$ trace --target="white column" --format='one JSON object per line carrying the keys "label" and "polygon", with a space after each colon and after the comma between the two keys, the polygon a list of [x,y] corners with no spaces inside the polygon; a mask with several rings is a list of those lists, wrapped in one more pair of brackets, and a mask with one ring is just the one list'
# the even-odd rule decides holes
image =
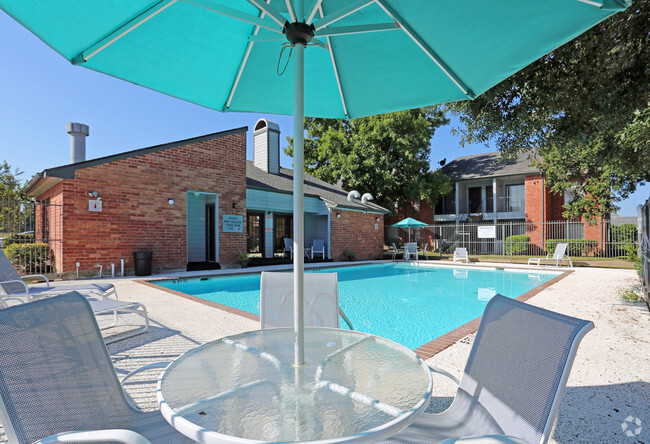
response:
{"label": "white column", "polygon": [[497,187],[496,178],[493,178],[492,185],[493,205],[494,214],[493,217],[494,223],[496,226],[497,222],[497,201],[498,203],[497,194]]}

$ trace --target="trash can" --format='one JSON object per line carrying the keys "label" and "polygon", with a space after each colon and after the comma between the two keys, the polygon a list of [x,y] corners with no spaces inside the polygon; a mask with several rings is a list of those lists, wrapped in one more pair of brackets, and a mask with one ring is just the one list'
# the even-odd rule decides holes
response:
{"label": "trash can", "polygon": [[147,276],[152,274],[152,260],[153,252],[149,251],[135,251],[133,253],[135,268],[135,276]]}

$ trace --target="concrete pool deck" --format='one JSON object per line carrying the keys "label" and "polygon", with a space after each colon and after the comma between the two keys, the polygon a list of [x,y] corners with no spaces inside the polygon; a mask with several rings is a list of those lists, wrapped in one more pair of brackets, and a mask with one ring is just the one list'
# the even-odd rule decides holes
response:
{"label": "concrete pool deck", "polygon": [[[572,273],[530,298],[528,303],[569,315],[592,320],[597,327],[587,335],[580,346],[560,409],[554,432],[549,443],[621,443],[650,442],[650,314],[645,303],[634,303],[623,300],[619,293],[634,286],[638,281],[635,271],[597,268],[576,268]],[[198,345],[224,336],[260,328],[258,322],[140,283],[136,278],[101,279],[114,283],[121,300],[141,302],[147,307],[152,325],[147,333],[110,344],[108,348],[120,377],[145,364],[169,360]],[[428,363],[445,369],[460,378],[473,340],[470,334],[428,359]],[[125,390],[133,402],[143,410],[156,409],[155,385],[159,372],[155,370],[139,375],[125,385]],[[434,412],[444,409],[453,399],[455,388],[448,380],[436,375],[434,395],[430,408]],[[151,276],[151,278],[200,276],[227,273],[272,270],[275,266],[237,270],[221,270],[217,272],[187,272]],[[628,416],[641,421],[641,427],[625,421]],[[490,266],[503,268],[505,264],[489,264],[481,263],[468,266]],[[633,434],[639,429],[639,435],[627,437],[622,425]],[[529,270],[540,270],[544,267],[512,266]]]}

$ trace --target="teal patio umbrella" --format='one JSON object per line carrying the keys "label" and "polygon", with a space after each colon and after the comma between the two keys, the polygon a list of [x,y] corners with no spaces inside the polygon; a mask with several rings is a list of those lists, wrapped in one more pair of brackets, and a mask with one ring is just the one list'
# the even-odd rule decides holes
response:
{"label": "teal patio umbrella", "polygon": [[392,225],[392,227],[404,228],[408,228],[409,232],[409,243],[411,240],[411,228],[414,227],[424,227],[429,225],[425,223],[417,220],[410,217],[408,217]]}
{"label": "teal patio umbrella", "polygon": [[[627,6],[627,0],[503,0],[495,3],[482,0],[445,1],[413,0],[51,0],[44,1],[0,0],[0,7],[73,64],[99,71],[200,105],[219,110],[285,114],[294,115],[294,251],[303,251],[304,235],[303,204],[303,116],[347,119],[473,98],[550,51]],[[303,333],[303,254],[294,254],[295,334],[295,366],[304,364]]]}

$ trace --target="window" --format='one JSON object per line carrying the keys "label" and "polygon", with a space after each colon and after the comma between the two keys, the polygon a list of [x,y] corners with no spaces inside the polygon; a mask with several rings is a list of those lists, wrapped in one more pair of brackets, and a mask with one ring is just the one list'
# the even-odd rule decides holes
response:
{"label": "window", "polygon": [[506,212],[521,212],[525,211],[525,184],[519,184],[517,185],[506,185]]}
{"label": "window", "polygon": [[455,214],[455,190],[453,190],[448,194],[439,198],[435,205],[435,214],[439,215],[444,214]]}

